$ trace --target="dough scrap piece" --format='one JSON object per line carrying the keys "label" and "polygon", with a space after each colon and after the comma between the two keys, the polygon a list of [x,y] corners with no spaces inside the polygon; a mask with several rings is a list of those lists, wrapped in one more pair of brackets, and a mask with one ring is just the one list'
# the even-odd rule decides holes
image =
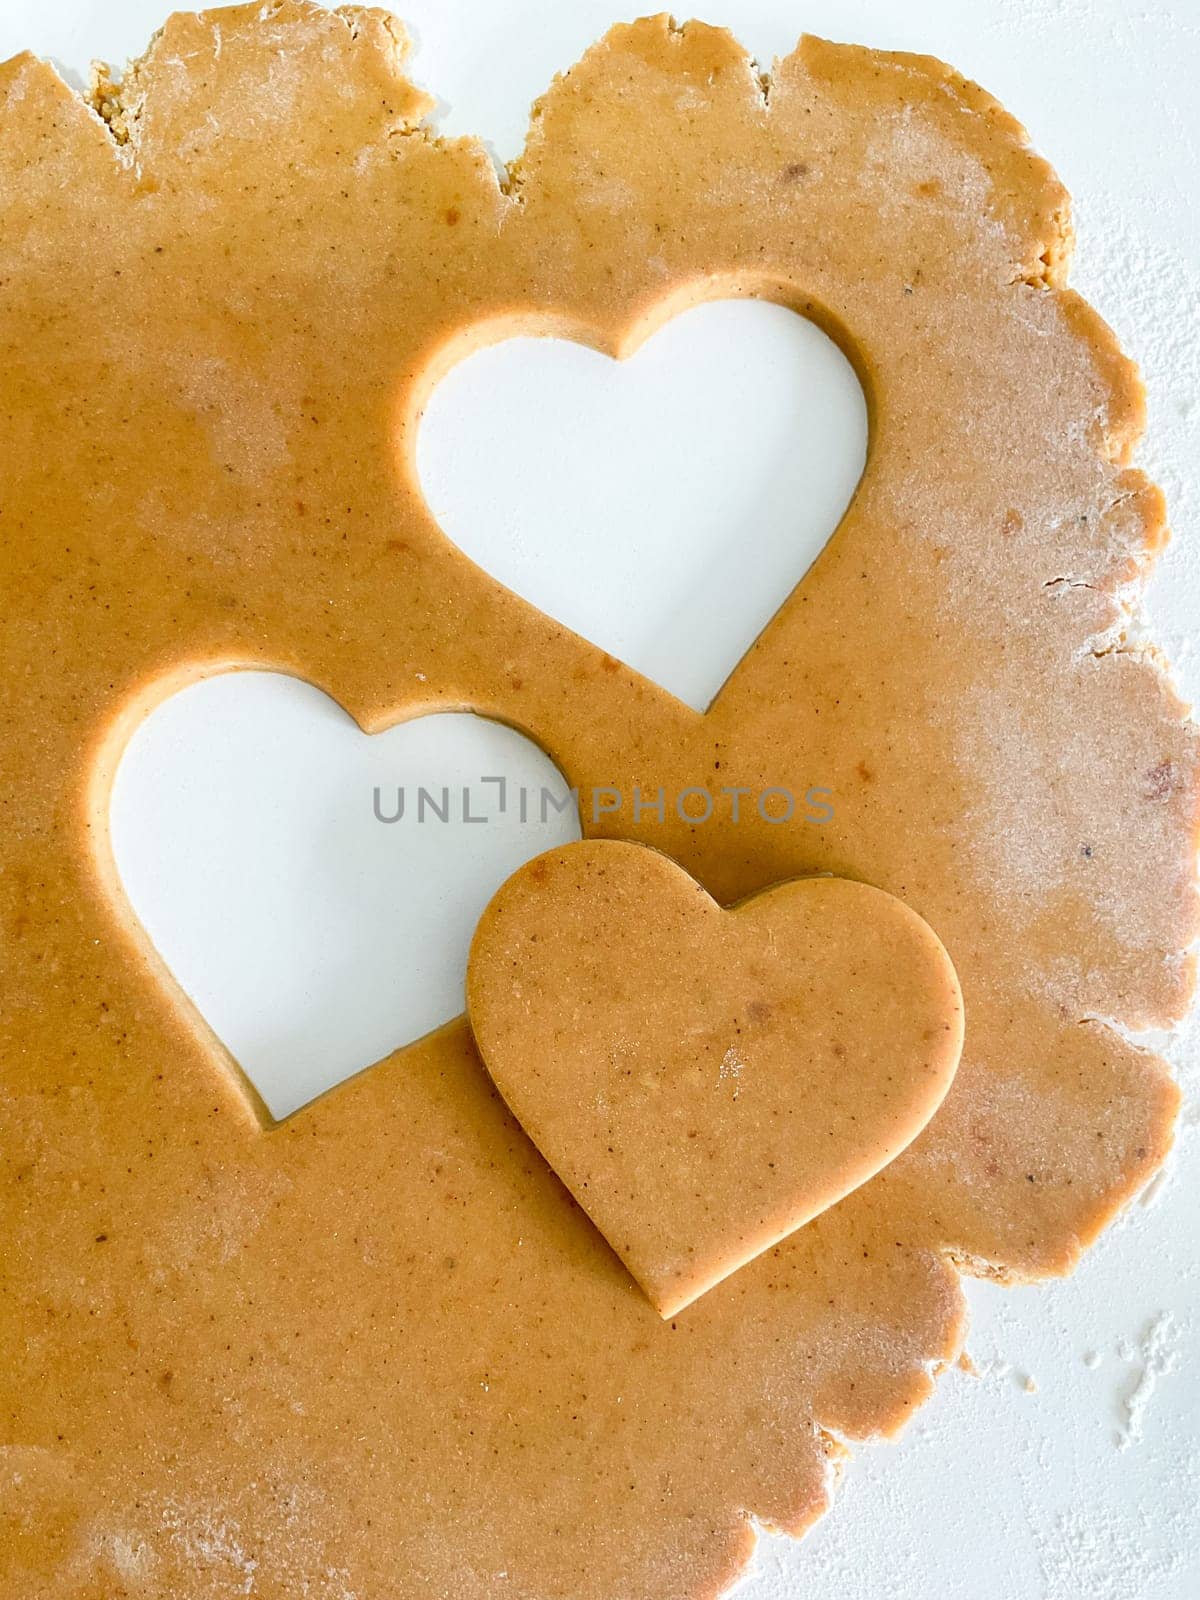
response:
{"label": "dough scrap piece", "polygon": [[[1128,462],[1143,420],[1140,384],[1103,322],[1065,287],[1070,242],[1064,191],[994,100],[937,62],[805,40],[769,81],[724,31],[658,19],[615,29],[546,94],[506,185],[476,140],[439,142],[417,126],[429,102],[402,77],[403,33],[380,12],[257,3],[169,21],[101,119],[45,65],[25,56],[0,68],[0,418],[0,951],[0,1349],[0,1593],[211,1600],[251,1584],[259,1600],[483,1600],[698,1600],[733,1581],[752,1545],[750,1516],[798,1533],[823,1509],[840,1443],[897,1431],[961,1343],[959,1265],[1015,1279],[1063,1272],[1164,1158],[1178,1098],[1163,1064],[1109,1026],[1169,1025],[1192,992],[1198,794],[1196,733],[1154,659],[1122,642],[1122,621],[1164,536],[1161,496]],[[460,1024],[395,1055],[272,1130],[129,916],[109,858],[104,812],[114,760],[137,717],[189,677],[242,664],[283,668],[319,683],[369,730],[422,710],[469,706],[522,726],[579,786],[828,785],[837,810],[825,828],[688,828],[670,815],[639,830],[726,904],[787,877],[830,871],[895,892],[939,931],[963,984],[970,1034],[952,1091],[925,1133],[875,1180],[701,1299],[674,1327],[659,1320],[503,1110]],[[411,466],[421,402],[440,370],[481,338],[564,330],[618,354],[681,304],[737,292],[772,296],[821,321],[855,360],[873,406],[868,468],[838,533],[701,718],[497,588],[447,544],[423,504]]]}
{"label": "dough scrap piece", "polygon": [[473,941],[467,983],[468,1016],[483,1062],[517,1120],[665,1318],[677,1314],[723,1279],[845,1197],[896,1158],[930,1120],[950,1087],[963,1044],[962,1000],[953,966],[932,930],[896,898],[845,879],[815,878],[779,885],[725,912],[674,862],[640,845],[595,840],[543,853],[510,877],[485,909]]}

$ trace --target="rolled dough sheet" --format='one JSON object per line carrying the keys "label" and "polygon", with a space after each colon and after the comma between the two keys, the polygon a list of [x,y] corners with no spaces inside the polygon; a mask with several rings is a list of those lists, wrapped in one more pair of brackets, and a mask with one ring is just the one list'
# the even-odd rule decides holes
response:
{"label": "rolled dough sheet", "polygon": [[[820,1514],[844,1443],[901,1428],[962,1340],[960,1268],[1022,1279],[1063,1272],[1164,1158],[1178,1098],[1163,1066],[1095,1017],[1135,1027],[1178,1018],[1191,990],[1197,788],[1196,734],[1153,658],[1120,642],[1123,615],[1164,535],[1161,496],[1128,462],[1143,422],[1140,384],[1106,327],[1065,285],[1071,240],[1065,192],[996,103],[938,62],[804,40],[768,82],[726,32],[658,19],[617,28],[549,90],[505,182],[476,140],[440,142],[420,126],[430,102],[404,79],[404,34],[382,13],[269,2],[170,20],[119,90],[101,81],[95,111],[31,56],[0,67],[0,418],[0,949],[0,1237],[0,1592],[65,1600],[254,1595],[260,1600],[699,1600],[732,1582],[753,1545],[752,1518],[798,1532]],[[969,1034],[953,1090],[926,1132],[885,1172],[671,1321],[659,1317],[505,1111],[460,1022],[376,1065],[275,1128],[174,985],[123,902],[106,838],[107,788],[128,731],[153,703],[200,672],[273,666],[316,682],[371,731],[424,710],[470,707],[526,729],[579,786],[830,785],[838,804],[827,828],[648,826],[644,833],[725,904],[793,876],[830,871],[896,894],[938,931],[962,980]],[[854,359],[872,406],[869,464],[839,532],[702,717],[534,611],[461,558],[431,520],[413,476],[413,435],[432,382],[469,347],[516,331],[568,333],[619,355],[680,306],[725,294],[769,295],[818,320]]]}

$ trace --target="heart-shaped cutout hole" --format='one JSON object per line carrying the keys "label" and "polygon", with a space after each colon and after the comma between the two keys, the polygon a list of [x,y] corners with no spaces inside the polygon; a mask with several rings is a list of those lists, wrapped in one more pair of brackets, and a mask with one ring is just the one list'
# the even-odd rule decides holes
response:
{"label": "heart-shaped cutout hole", "polygon": [[429,508],[448,537],[484,570],[531,604],[703,712],[728,676],[829,541],[863,473],[868,435],[867,407],[858,376],[838,346],[810,320],[776,303],[744,298],[699,304],[673,318],[621,363],[569,339],[518,336],[476,350],[448,372],[429,397],[417,440],[416,467]]}
{"label": "heart-shaped cutout hole", "polygon": [[528,864],[503,886],[484,913],[471,949],[467,986],[469,1018],[486,1065],[513,1114],[664,1316],[673,1315],[725,1277],[857,1188],[905,1149],[941,1104],[957,1068],[963,1033],[962,995],[949,957],[928,924],[893,895],[851,880],[819,877],[787,882],[724,911],[680,866],[645,845],[591,840],[559,849]]}
{"label": "heart-shaped cutout hole", "polygon": [[367,737],[335,702],[307,683],[275,673],[240,670],[195,682],[164,701],[134,730],[115,774],[109,820],[113,855],[128,900],[166,964],[278,1119],[345,1078],[462,1013],[466,956],[477,918],[493,892],[522,863],[549,847],[579,837],[578,816],[565,780],[541,750],[513,729],[471,713],[428,714]]}

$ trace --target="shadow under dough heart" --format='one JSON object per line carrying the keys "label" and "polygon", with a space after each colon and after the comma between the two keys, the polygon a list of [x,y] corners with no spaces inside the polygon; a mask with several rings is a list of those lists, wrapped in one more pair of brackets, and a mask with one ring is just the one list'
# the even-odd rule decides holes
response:
{"label": "shadow under dough heart", "polygon": [[840,348],[808,318],[766,299],[703,302],[673,317],[626,360],[616,361],[568,338],[520,337],[489,344],[458,363],[438,384],[427,402],[417,442],[417,469],[431,512],[448,538],[488,574],[531,604],[700,711],[706,711],[722,685],[827,544],[862,477],[867,447],[867,407],[858,376]]}
{"label": "shadow under dough heart", "polygon": [[467,950],[478,916],[496,888],[528,858],[580,835],[576,808],[562,803],[570,787],[546,755],[516,730],[468,712],[420,716],[367,737],[336,703],[311,685],[275,672],[238,671],[200,680],[163,701],[136,729],[121,759],[113,789],[110,831],[115,862],[127,899],[166,964],[276,1117],[284,1117],[335,1084],[462,1013]]}

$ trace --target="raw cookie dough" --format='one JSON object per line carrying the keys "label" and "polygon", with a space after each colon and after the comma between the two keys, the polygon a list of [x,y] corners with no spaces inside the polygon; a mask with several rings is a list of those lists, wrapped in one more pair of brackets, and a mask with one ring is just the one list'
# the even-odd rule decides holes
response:
{"label": "raw cookie dough", "polygon": [[642,845],[592,840],[544,853],[512,875],[485,908],[472,945],[466,992],[469,1022],[487,1070],[522,1127],[664,1316],[672,1317],[723,1279],[863,1184],[910,1144],[942,1103],[958,1064],[963,1035],[961,996],[952,965],[932,930],[896,898],[846,879],[817,878],[779,885],[725,912],[675,863]]}
{"label": "raw cookie dough", "polygon": [[[431,102],[403,79],[403,33],[381,13],[257,3],[170,21],[98,117],[48,66],[24,55],[0,69],[0,594],[0,1238],[0,1593],[57,1600],[297,1600],[698,1600],[730,1584],[753,1546],[752,1519],[800,1532],[825,1508],[841,1442],[896,1432],[961,1344],[960,1269],[1022,1279],[1063,1272],[1164,1159],[1178,1099],[1164,1066],[1104,1024],[1167,1025],[1191,992],[1197,792],[1196,734],[1151,654],[1122,641],[1122,621],[1164,536],[1161,496],[1128,462],[1142,424],[1141,386],[1104,323],[1065,287],[1070,241],[1065,192],[996,102],[937,62],[806,40],[765,79],[727,32],[659,19],[617,28],[548,92],[505,182],[476,140],[440,142],[418,126]],[[953,1089],[926,1132],[882,1175],[665,1323],[504,1111],[461,1022],[382,1062],[274,1128],[165,972],[121,897],[107,841],[107,788],[124,739],[150,705],[196,675],[243,664],[305,675],[373,730],[425,709],[474,708],[527,730],[579,786],[828,785],[836,813],[825,827],[606,820],[607,830],[661,846],[725,904],[785,878],[830,871],[895,893],[939,932],[962,982],[969,1034]],[[421,404],[436,376],[475,342],[520,330],[568,332],[615,353],[697,298],[769,295],[820,321],[854,360],[872,404],[869,462],[852,506],[821,557],[701,717],[501,590],[451,547],[427,514],[411,466]]]}

